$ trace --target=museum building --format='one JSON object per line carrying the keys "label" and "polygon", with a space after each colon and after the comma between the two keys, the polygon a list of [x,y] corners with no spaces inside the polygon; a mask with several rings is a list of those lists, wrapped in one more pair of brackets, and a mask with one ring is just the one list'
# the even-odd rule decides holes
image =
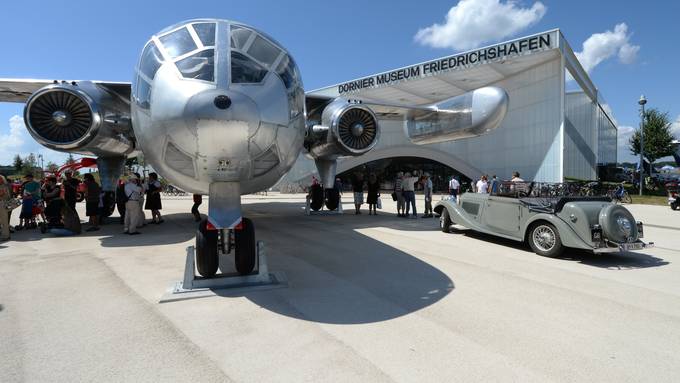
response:
{"label": "museum building", "polygon": [[[411,143],[405,133],[406,121],[380,120],[380,140],[373,150],[362,156],[341,158],[338,162],[338,174],[356,171],[376,171],[382,180],[391,181],[398,170],[431,170],[438,174],[437,178],[446,178],[452,173],[475,180],[482,174],[496,174],[501,179],[510,179],[512,171],[519,171],[525,180],[559,182],[569,179],[593,180],[597,178],[598,168],[617,163],[617,127],[608,105],[581,65],[560,30],[556,29],[502,43],[449,56],[312,91],[307,94],[407,105],[434,105],[442,101],[485,86],[497,86],[505,89],[509,97],[508,111],[500,127],[485,135],[441,143],[418,145]],[[316,171],[313,161],[302,154],[283,183],[305,183]]]}

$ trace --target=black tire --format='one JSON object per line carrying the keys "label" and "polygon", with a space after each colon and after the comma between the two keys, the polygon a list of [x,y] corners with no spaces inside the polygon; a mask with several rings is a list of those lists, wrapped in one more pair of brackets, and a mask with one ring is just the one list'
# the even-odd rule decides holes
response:
{"label": "black tire", "polygon": [[199,274],[204,277],[208,278],[212,277],[216,274],[219,265],[218,252],[218,232],[215,230],[207,230],[207,219],[203,219],[199,224],[199,227],[196,233],[196,263]]}
{"label": "black tire", "polygon": [[340,195],[338,190],[334,189],[326,189],[325,192],[325,205],[328,210],[333,211],[337,209],[339,205]]}
{"label": "black tire", "polygon": [[672,202],[671,201],[670,206],[672,210],[677,210],[679,207],[679,205],[677,201],[676,202]]}
{"label": "black tire", "polygon": [[442,232],[446,233],[450,233],[450,228],[452,224],[448,211],[445,207],[441,212],[440,219],[440,228]]}
{"label": "black tire", "polygon": [[310,194],[311,194],[310,206],[313,211],[317,211],[321,209],[324,203],[324,194],[323,187],[318,184],[311,186]]}
{"label": "black tire", "polygon": [[255,266],[256,256],[256,247],[254,226],[251,220],[247,218],[242,218],[242,229],[234,231],[235,246],[235,267],[239,274],[246,275],[252,273]]}
{"label": "black tire", "polygon": [[539,255],[547,257],[559,257],[564,251],[564,247],[562,244],[559,232],[555,226],[547,222],[538,222],[531,226],[527,239],[533,252]]}
{"label": "black tire", "polygon": [[41,233],[44,234],[47,232],[47,225],[43,222],[42,222],[38,224]]}

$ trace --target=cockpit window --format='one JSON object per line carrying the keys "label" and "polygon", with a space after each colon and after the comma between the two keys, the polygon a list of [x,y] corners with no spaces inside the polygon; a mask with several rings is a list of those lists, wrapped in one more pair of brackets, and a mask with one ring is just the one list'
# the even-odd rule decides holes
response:
{"label": "cockpit window", "polygon": [[273,64],[278,57],[281,52],[281,50],[261,37],[257,35],[249,49],[247,53],[254,58],[269,67]]}
{"label": "cockpit window", "polygon": [[242,50],[249,38],[252,32],[249,30],[241,27],[233,26],[231,28],[231,47],[237,49]]}
{"label": "cockpit window", "polygon": [[207,81],[214,81],[214,49],[210,49],[204,50],[194,54],[176,62],[176,66],[184,78],[197,79]]}
{"label": "cockpit window", "polygon": [[258,83],[262,81],[267,74],[267,70],[253,60],[238,52],[232,50],[231,55],[231,78],[232,83]]}
{"label": "cockpit window", "polygon": [[144,109],[149,109],[150,105],[150,101],[151,87],[144,79],[140,78],[139,77],[135,94],[135,100],[138,106]]}
{"label": "cockpit window", "polygon": [[197,24],[193,24],[193,27],[199,37],[201,41],[204,46],[215,46],[215,23],[199,23]]}
{"label": "cockpit window", "polygon": [[157,71],[161,65],[163,60],[161,55],[155,44],[153,42],[149,42],[149,43],[144,49],[141,56],[139,70],[150,79],[153,79]]}
{"label": "cockpit window", "polygon": [[295,69],[296,67],[295,63],[290,56],[286,55],[281,61],[276,70],[277,74],[279,74],[287,89],[289,89],[297,84],[298,80],[298,76]]}
{"label": "cockpit window", "polygon": [[191,35],[187,29],[184,27],[159,38],[167,53],[173,58],[183,55],[197,48],[197,47]]}

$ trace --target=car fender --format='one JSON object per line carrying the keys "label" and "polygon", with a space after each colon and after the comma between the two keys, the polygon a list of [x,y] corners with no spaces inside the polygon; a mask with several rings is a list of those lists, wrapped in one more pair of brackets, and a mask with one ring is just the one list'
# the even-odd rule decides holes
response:
{"label": "car fender", "polygon": [[526,240],[529,230],[534,223],[538,221],[546,221],[555,226],[559,233],[563,245],[567,247],[586,249],[592,249],[592,246],[584,242],[573,229],[571,225],[566,222],[556,215],[543,213],[539,213],[533,215],[523,223],[521,231],[524,239]]}

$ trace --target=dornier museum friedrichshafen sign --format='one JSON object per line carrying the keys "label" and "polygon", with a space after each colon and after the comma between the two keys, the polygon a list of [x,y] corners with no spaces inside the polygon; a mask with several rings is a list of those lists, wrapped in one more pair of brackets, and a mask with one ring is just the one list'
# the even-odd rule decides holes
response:
{"label": "dornier museum friedrichshafen sign", "polygon": [[444,72],[494,61],[500,61],[515,56],[556,48],[558,41],[557,31],[552,31],[497,45],[487,47],[450,56],[383,73],[343,83],[338,85],[339,94],[354,92],[366,88],[371,88],[407,80],[411,78],[431,76]]}

